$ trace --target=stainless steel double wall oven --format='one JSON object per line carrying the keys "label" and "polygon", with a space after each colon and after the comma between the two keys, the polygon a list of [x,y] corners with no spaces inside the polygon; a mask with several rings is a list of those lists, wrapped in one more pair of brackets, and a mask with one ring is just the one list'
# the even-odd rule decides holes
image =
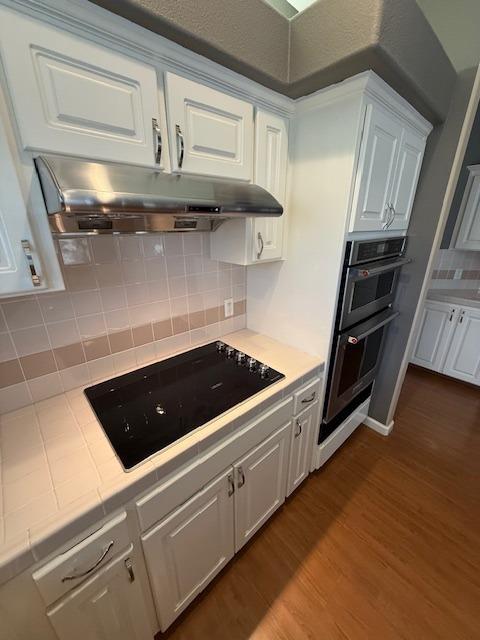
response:
{"label": "stainless steel double wall oven", "polygon": [[370,395],[378,365],[384,339],[388,326],[399,313],[390,308],[394,298],[400,270],[410,260],[404,257],[406,237],[389,237],[384,239],[348,241],[346,247],[328,375],[326,397],[319,439],[320,444]]}

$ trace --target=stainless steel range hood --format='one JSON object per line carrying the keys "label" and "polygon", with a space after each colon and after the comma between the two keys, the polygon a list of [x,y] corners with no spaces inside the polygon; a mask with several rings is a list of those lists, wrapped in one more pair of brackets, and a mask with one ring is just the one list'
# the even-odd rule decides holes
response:
{"label": "stainless steel range hood", "polygon": [[256,216],[280,216],[283,212],[282,206],[264,188],[251,184],[167,174],[151,169],[119,164],[94,162],[69,157],[48,155],[36,157],[35,163],[42,189],[52,232],[58,234],[138,233],[162,231],[214,231],[225,219]]}

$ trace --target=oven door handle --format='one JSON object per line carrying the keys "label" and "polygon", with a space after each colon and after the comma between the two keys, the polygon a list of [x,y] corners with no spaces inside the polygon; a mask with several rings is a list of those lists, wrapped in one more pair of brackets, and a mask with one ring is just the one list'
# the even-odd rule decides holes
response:
{"label": "oven door handle", "polygon": [[412,262],[412,258],[401,258],[401,259],[377,267],[373,266],[371,267],[367,266],[363,268],[358,268],[353,271],[356,280],[357,279],[366,278],[394,270]]}
{"label": "oven door handle", "polygon": [[[365,330],[358,333],[353,334],[349,332],[347,342],[351,344],[356,344],[370,335],[376,331],[383,326],[387,325],[391,322],[399,315],[399,311],[394,311],[396,312],[391,312],[388,316],[384,317],[381,321],[377,322],[372,326],[368,326]],[[372,323],[369,321],[369,325]],[[361,329],[361,326],[358,328]]]}

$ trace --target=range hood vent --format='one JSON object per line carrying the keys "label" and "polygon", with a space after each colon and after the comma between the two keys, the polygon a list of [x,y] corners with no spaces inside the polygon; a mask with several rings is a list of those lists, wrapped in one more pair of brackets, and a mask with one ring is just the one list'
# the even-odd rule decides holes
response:
{"label": "range hood vent", "polygon": [[166,174],[155,170],[122,164],[93,162],[71,157],[49,155],[36,157],[35,163],[42,189],[52,232],[56,234],[74,235],[116,233],[144,233],[162,231],[213,231],[225,220],[235,218],[281,216],[284,210],[272,195],[262,188],[252,184],[224,180]]}

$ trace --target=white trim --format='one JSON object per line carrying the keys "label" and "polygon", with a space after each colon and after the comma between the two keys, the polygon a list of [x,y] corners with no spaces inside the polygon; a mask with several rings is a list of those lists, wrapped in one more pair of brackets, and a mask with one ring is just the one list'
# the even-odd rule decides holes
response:
{"label": "white trim", "polygon": [[465,117],[459,139],[443,202],[439,220],[426,271],[413,322],[391,402],[387,417],[387,422],[392,421],[413,349],[416,336],[419,329],[424,305],[426,300],[430,282],[435,262],[436,254],[440,246],[462,165],[464,156],[480,99],[480,66],[478,66],[476,75]]}
{"label": "white trim", "polygon": [[382,435],[387,436],[391,433],[394,425],[394,421],[392,420],[386,425],[368,416],[363,420],[363,424],[372,429],[378,433]]}
{"label": "white trim", "polygon": [[285,116],[291,116],[295,110],[295,101],[181,46],[165,38],[85,0],[0,0],[0,4],[66,31],[91,40],[102,46],[116,50],[158,67],[206,84],[259,106],[267,108]]}

